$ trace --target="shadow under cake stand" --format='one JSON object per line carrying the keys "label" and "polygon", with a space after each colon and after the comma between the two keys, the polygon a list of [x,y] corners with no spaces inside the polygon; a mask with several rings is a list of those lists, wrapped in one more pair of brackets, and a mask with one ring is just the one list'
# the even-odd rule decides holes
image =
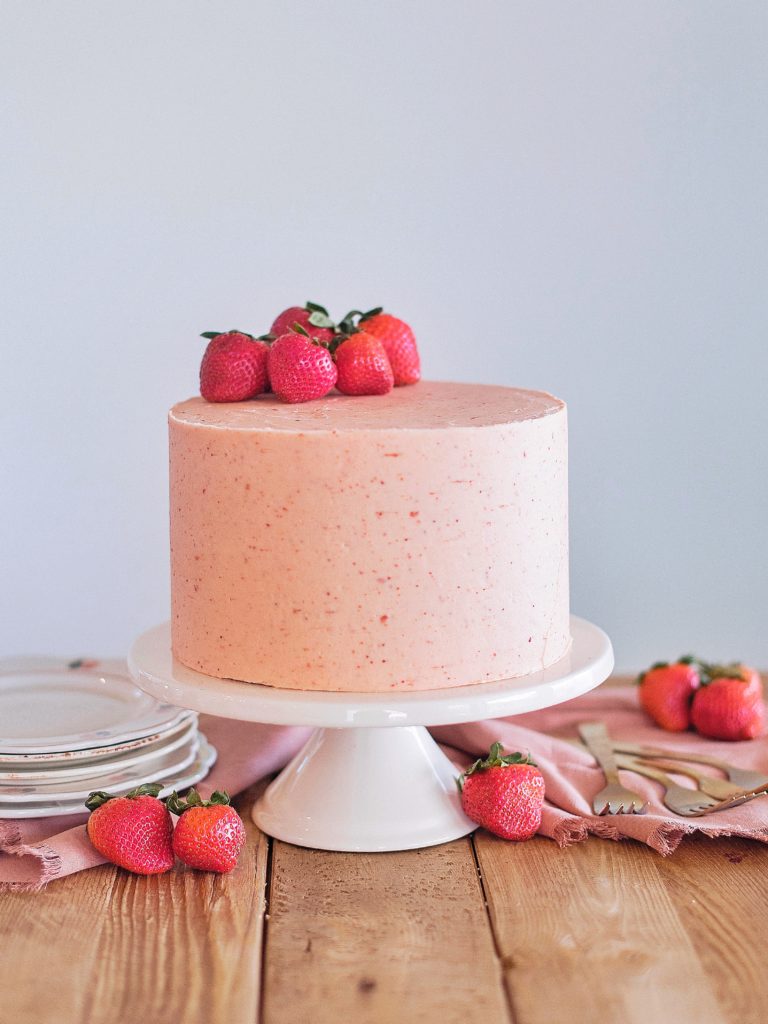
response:
{"label": "shadow under cake stand", "polygon": [[255,823],[270,836],[301,846],[337,851],[368,852],[404,850],[439,844],[467,835],[477,827],[462,811],[456,781],[458,771],[432,738],[426,727],[506,717],[559,704],[593,689],[611,674],[614,653],[606,633],[584,619],[571,617],[572,647],[567,655],[548,669],[519,678],[440,690],[392,693],[314,692],[279,689],[263,685],[216,678],[188,669],[172,657],[169,623],[151,629],[137,639],[128,657],[130,672],[137,685],[163,702],[226,718],[270,724],[311,726],[316,728],[307,743],[265,791],[251,812]]}

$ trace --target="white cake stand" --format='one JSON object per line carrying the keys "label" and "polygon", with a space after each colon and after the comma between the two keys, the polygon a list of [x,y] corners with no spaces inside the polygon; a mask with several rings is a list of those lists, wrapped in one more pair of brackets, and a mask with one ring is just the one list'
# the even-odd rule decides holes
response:
{"label": "white cake stand", "polygon": [[163,702],[218,716],[270,724],[315,726],[314,734],[253,807],[253,820],[267,834],[297,845],[328,850],[362,852],[405,850],[439,844],[470,833],[477,826],[462,813],[456,782],[457,770],[428,733],[426,727],[505,717],[555,705],[589,691],[607,678],[613,667],[612,645],[603,631],[583,619],[571,617],[573,644],[567,656],[546,670],[520,678],[450,689],[389,694],[367,694],[294,691],[210,677],[184,667],[172,657],[169,623],[140,635],[129,655],[130,674],[141,688]]}

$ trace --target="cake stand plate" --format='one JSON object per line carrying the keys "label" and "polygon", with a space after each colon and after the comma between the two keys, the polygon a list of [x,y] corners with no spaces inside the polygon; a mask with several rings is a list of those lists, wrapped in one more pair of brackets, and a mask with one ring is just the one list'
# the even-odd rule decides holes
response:
{"label": "cake stand plate", "polygon": [[214,678],[184,667],[172,657],[169,623],[151,629],[136,639],[127,663],[137,685],[160,701],[217,716],[271,724],[315,726],[310,740],[267,789],[252,811],[255,823],[270,836],[301,846],[338,851],[365,852],[404,850],[439,844],[470,833],[477,826],[463,814],[455,781],[458,771],[427,732],[426,727],[505,717],[554,705],[585,693],[606,679],[614,666],[611,642],[602,630],[583,619],[571,617],[572,648],[564,658],[542,671],[519,678],[448,689],[399,693],[307,692]]}

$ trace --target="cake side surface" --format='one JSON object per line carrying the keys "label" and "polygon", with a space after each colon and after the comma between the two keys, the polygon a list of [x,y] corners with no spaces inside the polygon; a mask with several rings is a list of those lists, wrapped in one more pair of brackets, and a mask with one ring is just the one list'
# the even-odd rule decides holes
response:
{"label": "cake side surface", "polygon": [[524,675],[552,664],[568,650],[567,426],[565,404],[543,393],[494,386],[421,383],[388,396],[284,406],[269,398],[221,407],[193,399],[174,407],[170,415],[172,630],[174,654],[182,663],[209,674],[304,690],[378,691],[443,688]]}

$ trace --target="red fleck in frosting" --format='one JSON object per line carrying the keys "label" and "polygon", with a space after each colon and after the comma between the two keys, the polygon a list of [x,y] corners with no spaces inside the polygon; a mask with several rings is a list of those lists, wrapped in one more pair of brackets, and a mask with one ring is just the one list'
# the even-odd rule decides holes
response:
{"label": "red fleck in frosting", "polygon": [[334,396],[306,405],[286,405],[267,395],[248,403],[213,405],[196,398],[176,405],[170,412],[172,612],[173,651],[182,663],[209,674],[301,690],[383,691],[443,688],[523,675],[552,664],[568,651],[567,423],[564,403],[546,393],[483,385],[423,382],[379,396]]}

